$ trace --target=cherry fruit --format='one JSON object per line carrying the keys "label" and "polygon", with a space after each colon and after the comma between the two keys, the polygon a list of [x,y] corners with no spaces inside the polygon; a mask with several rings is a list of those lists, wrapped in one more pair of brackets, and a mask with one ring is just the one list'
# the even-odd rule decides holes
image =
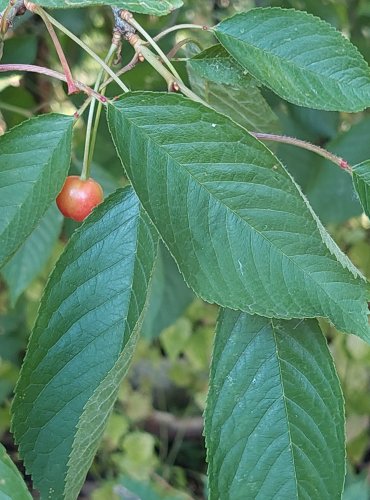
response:
{"label": "cherry fruit", "polygon": [[67,217],[79,222],[83,221],[91,212],[95,207],[103,201],[103,191],[99,183],[91,178],[84,180],[77,176],[71,176],[67,177],[63,187],[56,199],[57,206],[62,214]]}

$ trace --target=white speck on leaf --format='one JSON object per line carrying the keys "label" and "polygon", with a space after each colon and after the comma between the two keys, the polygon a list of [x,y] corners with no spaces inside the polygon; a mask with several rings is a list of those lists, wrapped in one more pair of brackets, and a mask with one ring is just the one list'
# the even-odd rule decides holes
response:
{"label": "white speck on leaf", "polygon": [[244,276],[243,267],[241,262],[239,261],[241,260],[238,260],[239,268],[242,275]]}

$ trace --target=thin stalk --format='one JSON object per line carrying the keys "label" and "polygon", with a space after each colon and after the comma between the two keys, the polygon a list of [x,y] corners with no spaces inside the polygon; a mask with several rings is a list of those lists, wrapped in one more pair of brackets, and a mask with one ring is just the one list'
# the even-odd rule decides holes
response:
{"label": "thin stalk", "polygon": [[80,118],[84,112],[90,104],[92,99],[91,97],[88,97],[79,109],[75,111],[74,115],[76,119]]}
{"label": "thin stalk", "polygon": [[[119,70],[116,74],[117,77],[129,71],[135,67],[139,60],[138,54],[136,52],[134,56],[128,64]],[[102,91],[106,86],[110,84],[113,80],[112,78],[107,78],[104,82],[100,87],[99,91]]]}
{"label": "thin stalk", "polygon": [[185,84],[181,81],[176,80],[174,77],[164,66],[151,51],[151,50],[140,42],[142,42],[139,38],[134,44],[134,48],[137,53],[141,53],[145,59],[166,81],[169,89],[179,90],[188,97],[193,100],[201,103],[208,107],[211,107],[193,92],[185,86]]}
{"label": "thin stalk", "polygon": [[196,29],[205,31],[209,31],[212,29],[209,27],[204,25],[186,24],[180,24],[168,28],[163,31],[157,35],[153,38],[154,42],[159,40],[168,34],[172,32],[184,29]]}
{"label": "thin stalk", "polygon": [[158,54],[162,59],[174,76],[181,82],[181,78],[177,71],[162,50],[154,40],[144,29],[133,17],[127,17],[127,22],[129,22],[138,32],[142,34],[152,47]]}
{"label": "thin stalk", "polygon": [[[90,105],[89,113],[87,123],[85,142],[84,154],[82,170],[81,179],[85,180],[88,179],[89,175],[90,168],[92,156],[90,148],[91,146],[91,135],[96,101],[94,99]],[[117,45],[113,44],[112,43],[104,62],[108,67],[111,62],[112,57],[117,49]],[[98,92],[105,70],[102,68],[99,73],[95,83],[94,90]],[[98,116],[96,121],[100,118],[100,112]],[[94,145],[95,143],[95,136],[94,138]]]}
{"label": "thin stalk", "polygon": [[0,34],[1,36],[5,35],[9,27],[10,23],[9,19],[8,21],[8,16],[11,11],[12,11],[13,7],[10,3],[9,3],[1,15],[1,11],[0,14]]}
{"label": "thin stalk", "polygon": [[34,12],[38,14],[43,20],[52,40],[58,55],[61,64],[65,75],[67,80],[68,94],[77,93],[78,89],[74,83],[72,74],[63,50],[53,27],[46,14],[44,10],[37,6],[36,5]]}
{"label": "thin stalk", "polygon": [[[62,81],[67,82],[66,76],[61,73],[51,69],[42,67],[40,66],[24,64],[0,64],[0,72],[26,71],[27,72],[42,74]],[[107,98],[92,89],[88,86],[77,80],[73,80],[76,87],[88,95],[93,97],[104,104],[107,102]]]}
{"label": "thin stalk", "polygon": [[191,38],[187,38],[180,41],[168,52],[167,57],[172,60],[173,60],[173,58],[180,49],[185,45],[189,43],[193,43],[199,47],[201,50],[200,44],[196,41]]}
{"label": "thin stalk", "polygon": [[29,118],[33,116],[33,113],[27,110],[14,105],[13,105],[0,101],[0,109],[6,110],[11,112],[16,113],[27,118]]}
{"label": "thin stalk", "polygon": [[44,10],[44,12],[48,19],[52,24],[63,32],[82,48],[107,72],[125,93],[129,91],[128,87],[117,77],[112,69],[91,49],[81,40],[70,31],[61,24],[47,13]]}
{"label": "thin stalk", "polygon": [[[101,112],[102,111],[102,107],[101,103],[98,103],[94,125],[91,138],[90,147],[89,157],[88,162],[90,167],[92,161],[95,148],[96,141]],[[104,96],[105,90],[105,88],[101,91]]]}
{"label": "thin stalk", "polygon": [[327,159],[349,173],[351,173],[352,169],[348,162],[342,158],[324,149],[319,146],[313,144],[299,139],[287,136],[283,136],[272,134],[259,133],[253,132],[249,133],[259,140],[266,141],[270,141],[288,144],[302,148],[313,152]]}

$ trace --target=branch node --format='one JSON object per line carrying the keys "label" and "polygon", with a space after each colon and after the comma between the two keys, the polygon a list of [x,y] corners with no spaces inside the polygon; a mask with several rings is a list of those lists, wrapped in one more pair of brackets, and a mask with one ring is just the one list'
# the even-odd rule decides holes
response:
{"label": "branch node", "polygon": [[27,0],[24,0],[24,5],[27,10],[33,13],[34,13],[37,7],[38,6],[34,3]]}
{"label": "branch node", "polygon": [[[114,16],[114,31],[118,31],[125,39],[127,39],[136,32],[135,28],[126,20],[130,18],[125,15],[128,11],[125,11],[117,7],[112,7],[112,11]],[[131,13],[131,17],[133,17]]]}
{"label": "branch node", "polygon": [[127,10],[121,10],[120,15],[121,19],[127,22],[131,22],[129,21],[133,18],[133,14]]}

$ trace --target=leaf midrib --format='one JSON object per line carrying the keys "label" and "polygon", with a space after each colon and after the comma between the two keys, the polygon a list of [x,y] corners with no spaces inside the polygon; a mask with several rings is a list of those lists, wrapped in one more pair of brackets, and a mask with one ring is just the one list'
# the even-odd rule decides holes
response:
{"label": "leaf midrib", "polygon": [[[244,40],[223,31],[221,31],[222,35],[226,37],[230,38],[237,42],[245,44],[249,48],[253,49],[262,53],[269,58],[271,57],[276,64],[277,60],[281,65],[281,61],[288,66],[290,70],[294,70],[298,69],[302,74],[308,73],[308,74],[320,79],[324,78],[328,80],[332,85],[339,87],[342,92],[343,87],[346,87],[346,92],[348,92],[348,82],[340,82],[336,79],[328,75],[323,75],[305,67],[301,67],[300,65],[296,64],[290,60],[278,55],[272,53],[267,51],[267,50],[252,44]],[[356,92],[351,91],[352,95],[357,95],[360,93],[362,97],[367,94],[361,88],[366,86],[363,84]],[[361,75],[361,79],[365,77],[365,75]]]}
{"label": "leaf midrib", "polygon": [[[176,164],[184,169],[193,180],[197,184],[209,193],[209,197],[214,199],[228,211],[232,213],[236,218],[240,220],[251,228],[251,231],[255,231],[260,237],[267,241],[272,248],[292,263],[292,265],[299,269],[305,277],[306,276],[322,290],[325,295],[335,302],[342,311],[346,312],[342,307],[333,297],[329,296],[328,292],[309,274],[280,249],[273,244],[265,235],[261,233],[253,226],[215,196],[200,182],[191,174],[184,164],[180,163],[171,156],[165,148],[146,133],[142,132],[148,139],[151,142],[161,150]],[[140,131],[145,131],[144,127],[141,127],[127,117],[125,118]],[[332,260],[330,255],[325,255],[325,258]],[[125,116],[123,107],[121,109],[122,116]],[[323,245],[327,248],[324,242],[321,240]],[[250,164],[256,167],[259,165]],[[115,107],[120,111],[120,108]],[[282,168],[284,167],[279,162]]]}

